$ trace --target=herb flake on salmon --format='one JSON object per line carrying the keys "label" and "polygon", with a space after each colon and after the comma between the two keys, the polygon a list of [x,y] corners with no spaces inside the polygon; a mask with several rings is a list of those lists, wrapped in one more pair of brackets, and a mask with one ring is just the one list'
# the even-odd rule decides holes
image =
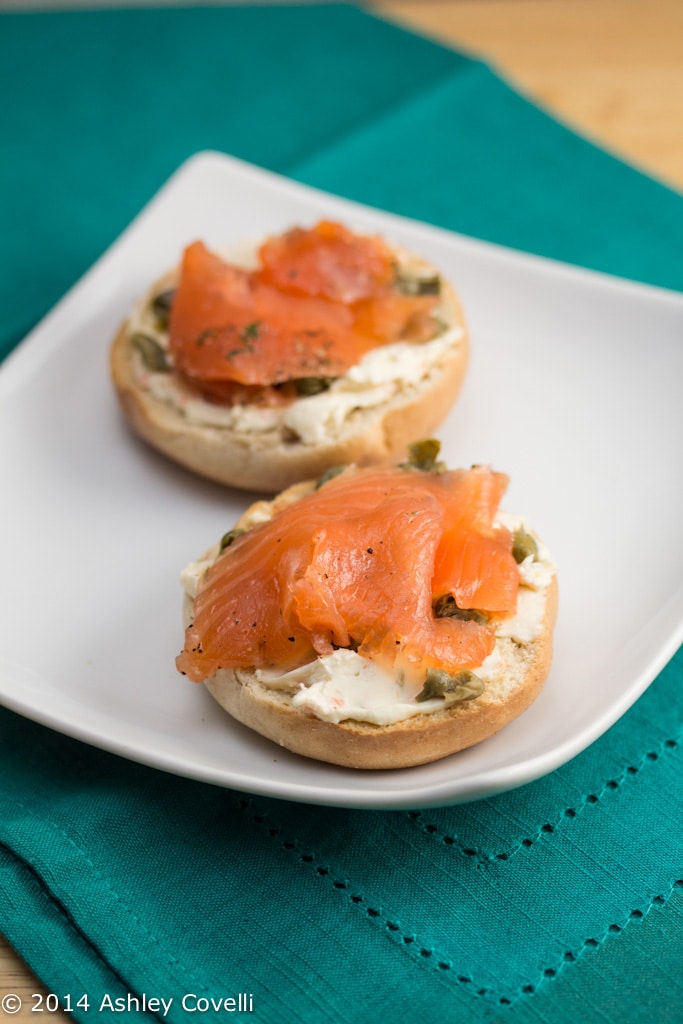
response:
{"label": "herb flake on salmon", "polygon": [[258,269],[248,270],[223,260],[198,240],[184,251],[178,285],[169,312],[169,349],[174,369],[214,400],[231,401],[230,385],[254,388],[270,388],[301,380],[331,380],[341,376],[374,348],[400,340],[426,341],[439,331],[432,313],[439,300],[438,292],[407,294],[391,250],[380,238],[356,235],[337,223],[322,221],[311,229],[298,228],[266,240],[260,248]]}

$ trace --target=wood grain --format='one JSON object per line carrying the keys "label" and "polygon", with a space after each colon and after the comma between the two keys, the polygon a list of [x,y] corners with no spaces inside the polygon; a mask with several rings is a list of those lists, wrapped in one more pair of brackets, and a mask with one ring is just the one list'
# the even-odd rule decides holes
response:
{"label": "wood grain", "polygon": [[510,83],[575,129],[656,178],[680,190],[683,186],[683,3],[676,0],[526,0],[377,0],[370,9],[415,30],[487,59]]}
{"label": "wood grain", "polygon": [[[676,0],[519,0],[380,0],[364,5],[380,15],[486,59],[516,87],[572,127],[666,183],[683,190],[683,3]],[[31,993],[47,991],[0,936],[0,995],[15,991],[24,1001],[24,1009],[10,1019],[18,1022],[36,1021],[36,1014],[30,1012]],[[71,1020],[67,1014],[49,1014],[52,1021]]]}
{"label": "wood grain", "polygon": [[73,1019],[68,1015],[61,1012],[38,1014],[32,1011],[35,1001],[32,997],[36,992],[44,997],[48,994],[45,986],[37,980],[24,962],[0,934],[0,998],[10,994],[16,994],[21,999],[22,1007],[17,1013],[11,1015],[0,1012],[0,1019],[25,1024],[30,1021],[35,1024],[36,1020],[65,1021]]}

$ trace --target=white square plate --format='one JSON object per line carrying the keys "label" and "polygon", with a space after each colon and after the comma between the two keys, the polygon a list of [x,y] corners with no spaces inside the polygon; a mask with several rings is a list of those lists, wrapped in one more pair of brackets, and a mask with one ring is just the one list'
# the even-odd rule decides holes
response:
{"label": "white square plate", "polygon": [[[0,534],[0,698],[6,706],[58,730],[142,763],[219,785],[295,800],[353,807],[419,807],[471,800],[529,782],[565,762],[603,733],[641,694],[683,640],[683,492],[683,297],[516,253],[360,206],[302,186],[219,154],[205,153],[186,163],[106,254],[7,360],[0,372],[0,472],[4,526]],[[463,394],[439,434],[450,466],[490,463],[512,477],[504,507],[529,516],[560,565],[560,607],[554,664],[546,688],[531,709],[497,736],[467,751],[430,765],[397,771],[361,772],[329,766],[290,754],[233,722],[204,691],[177,675],[173,660],[182,645],[180,570],[231,526],[253,497],[205,483],[142,446],[122,423],[108,377],[108,344],[136,297],[180,256],[183,246],[198,237],[217,247],[323,217],[337,219],[407,246],[441,268],[460,293],[471,325],[473,357]]]}

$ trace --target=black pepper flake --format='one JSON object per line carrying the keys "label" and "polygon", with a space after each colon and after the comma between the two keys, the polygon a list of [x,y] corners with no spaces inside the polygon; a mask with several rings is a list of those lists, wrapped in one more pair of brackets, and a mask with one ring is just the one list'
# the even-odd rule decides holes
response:
{"label": "black pepper flake", "polygon": [[291,636],[289,638],[288,636],[288,641],[291,642],[295,642],[295,637]]}
{"label": "black pepper flake", "polygon": [[372,554],[374,553],[374,549],[371,547],[369,547],[366,549],[368,554]]}

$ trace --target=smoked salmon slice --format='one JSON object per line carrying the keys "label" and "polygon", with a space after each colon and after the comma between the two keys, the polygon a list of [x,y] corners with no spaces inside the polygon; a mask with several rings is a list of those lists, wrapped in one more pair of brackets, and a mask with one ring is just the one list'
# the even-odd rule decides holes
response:
{"label": "smoked salmon slice", "polygon": [[[510,532],[493,522],[508,478],[484,466],[466,470],[429,472],[408,468],[361,469],[344,472],[241,535],[216,559],[200,584],[194,607],[194,621],[186,630],[185,646],[177,661],[178,669],[199,683],[221,668],[275,667],[285,671],[346,646],[410,678],[422,678],[429,667],[454,672],[479,666],[495,645],[495,617],[515,613],[519,578]],[[435,602],[449,594],[459,609],[475,609],[482,614],[474,618],[435,615]]]}
{"label": "smoked salmon slice", "polygon": [[322,297],[334,301],[348,304],[370,297],[390,284],[394,276],[394,255],[381,238],[356,235],[340,224],[328,221],[322,221],[310,230],[295,228],[280,236],[270,238],[260,247],[259,254],[263,269],[261,277],[280,290]]}
{"label": "smoked salmon slice", "polygon": [[342,375],[372,348],[404,338],[420,342],[434,335],[435,323],[430,314],[438,300],[438,295],[406,295],[400,290],[392,250],[379,238],[354,235],[340,225],[324,221],[310,229],[297,228],[266,241],[260,249],[260,268],[249,271],[226,262],[197,240],[185,250],[169,319],[169,349],[175,370],[217,400],[229,401],[233,391],[221,385],[233,383],[250,387],[269,387],[304,378],[335,378]]}

